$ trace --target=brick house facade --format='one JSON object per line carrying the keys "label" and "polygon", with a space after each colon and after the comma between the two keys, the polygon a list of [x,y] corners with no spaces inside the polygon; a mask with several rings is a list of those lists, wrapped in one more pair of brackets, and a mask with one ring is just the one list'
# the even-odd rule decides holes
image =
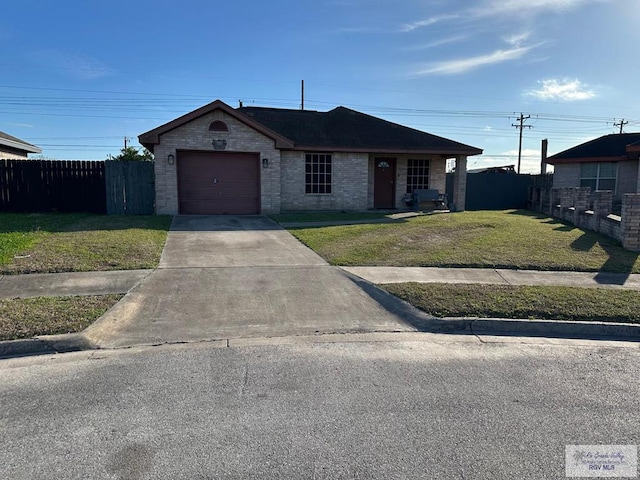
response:
{"label": "brick house facade", "polygon": [[452,158],[456,160],[456,186],[453,200],[461,211],[464,207],[464,200],[467,156],[481,154],[482,150],[341,107],[325,112],[248,107],[235,109],[218,100],[139,136],[140,143],[155,153],[156,209],[158,214],[227,213],[277,213],[289,211],[333,210],[360,211],[375,208],[403,208],[402,196],[414,188],[428,188],[444,192],[446,184],[446,160]]}
{"label": "brick house facade", "polygon": [[620,202],[626,193],[640,193],[640,170],[639,166],[640,144],[640,133],[606,135],[561,152],[547,158],[547,163],[554,165],[553,188],[578,187],[591,187],[591,191],[612,191],[614,200]]}

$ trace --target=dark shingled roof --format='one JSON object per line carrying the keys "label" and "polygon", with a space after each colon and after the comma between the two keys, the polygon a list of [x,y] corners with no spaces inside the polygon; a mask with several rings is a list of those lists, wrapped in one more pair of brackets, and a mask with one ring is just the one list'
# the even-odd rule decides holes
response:
{"label": "dark shingled roof", "polygon": [[551,164],[560,163],[571,163],[583,159],[596,159],[600,158],[610,160],[625,160],[628,158],[627,153],[627,146],[636,143],[640,142],[640,133],[623,133],[606,135],[574,147],[554,155],[547,158],[547,162]]}
{"label": "dark shingled roof", "polygon": [[273,131],[292,141],[296,148],[306,148],[375,151],[375,150],[405,152],[417,151],[444,154],[455,154],[474,155],[481,154],[483,150],[394,123],[340,106],[327,112],[256,107],[241,107],[236,110],[248,116]]}

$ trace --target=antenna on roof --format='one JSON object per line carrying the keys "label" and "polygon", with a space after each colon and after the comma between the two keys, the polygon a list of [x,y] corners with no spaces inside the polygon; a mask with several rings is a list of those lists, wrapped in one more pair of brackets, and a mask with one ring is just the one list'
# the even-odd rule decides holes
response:
{"label": "antenna on roof", "polygon": [[304,110],[304,80],[301,80],[301,110]]}

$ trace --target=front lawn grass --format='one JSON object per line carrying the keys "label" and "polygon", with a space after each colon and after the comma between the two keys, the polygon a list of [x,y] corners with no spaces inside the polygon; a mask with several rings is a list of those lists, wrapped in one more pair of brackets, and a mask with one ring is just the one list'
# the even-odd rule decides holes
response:
{"label": "front lawn grass", "polygon": [[492,318],[538,319],[640,323],[640,292],[632,290],[604,289],[568,287],[454,284],[401,283],[381,285],[387,291],[431,315],[438,317],[469,317]]}
{"label": "front lawn grass", "polygon": [[23,299],[6,299],[0,300],[0,340],[10,340],[26,338],[31,338],[35,336],[78,332],[83,330],[96,320],[117,302],[124,295],[116,295],[61,297],[43,297]]}
{"label": "front lawn grass", "polygon": [[36,273],[153,268],[157,267],[171,221],[170,216],[139,216],[72,214],[14,214],[0,213],[0,274]]}
{"label": "front lawn grass", "polygon": [[377,212],[309,212],[307,213],[298,213],[278,214],[270,215],[270,218],[279,223],[300,223],[344,221],[378,219],[391,216],[388,214]]}
{"label": "front lawn grass", "polygon": [[290,232],[333,265],[364,266],[415,266],[497,268],[544,270],[640,272],[639,254],[624,249],[613,239],[597,233],[575,227],[544,215],[522,210],[503,211],[470,211],[457,213],[422,216],[391,224],[366,224],[343,226],[289,228]]}

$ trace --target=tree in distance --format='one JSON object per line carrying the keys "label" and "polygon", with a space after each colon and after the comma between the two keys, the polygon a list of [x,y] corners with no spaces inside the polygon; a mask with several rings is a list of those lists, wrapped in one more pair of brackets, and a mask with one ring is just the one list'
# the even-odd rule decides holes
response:
{"label": "tree in distance", "polygon": [[110,160],[117,160],[140,161],[153,161],[154,159],[153,154],[148,150],[144,147],[140,153],[136,147],[128,146],[129,147],[122,148],[119,155],[110,158]]}

